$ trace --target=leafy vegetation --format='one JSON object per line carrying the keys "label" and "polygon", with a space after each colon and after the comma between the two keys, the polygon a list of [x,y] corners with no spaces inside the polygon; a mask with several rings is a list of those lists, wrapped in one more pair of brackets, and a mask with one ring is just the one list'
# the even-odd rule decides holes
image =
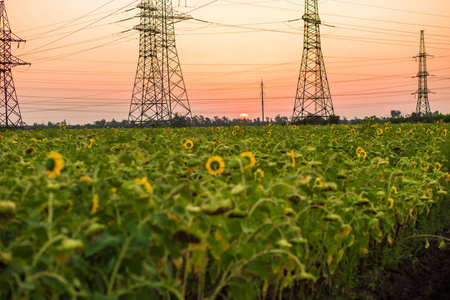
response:
{"label": "leafy vegetation", "polygon": [[231,127],[147,129],[66,130],[64,125],[59,130],[9,131],[0,133],[0,296],[6,299],[186,299],[205,298],[254,299],[281,296],[284,290],[300,285],[300,292],[309,290],[321,281],[330,281],[340,265],[347,265],[371,253],[373,244],[392,246],[400,235],[446,196],[449,179],[448,156],[442,150],[448,142],[448,125],[443,123],[410,125],[376,124],[371,118],[362,125]]}

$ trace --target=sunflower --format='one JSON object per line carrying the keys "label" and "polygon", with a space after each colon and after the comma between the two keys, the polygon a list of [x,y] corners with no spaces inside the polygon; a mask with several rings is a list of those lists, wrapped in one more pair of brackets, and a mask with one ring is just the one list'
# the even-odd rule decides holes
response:
{"label": "sunflower", "polygon": [[152,191],[152,188],[150,183],[148,182],[147,178],[143,177],[145,178],[140,179],[136,179],[136,183],[137,183],[142,186],[143,186],[145,190],[149,195]]}
{"label": "sunflower", "polygon": [[435,169],[436,171],[440,171],[442,167],[442,166],[438,161],[435,165]]}
{"label": "sunflower", "polygon": [[186,140],[183,145],[186,149],[192,149],[194,144],[192,140],[186,139]]}
{"label": "sunflower", "polygon": [[264,177],[264,171],[260,169],[257,169],[254,173],[258,180],[258,181],[262,181],[262,180]]}
{"label": "sunflower", "polygon": [[84,181],[88,183],[88,184],[93,182],[92,181],[92,180],[89,176],[85,175],[87,176],[82,176],[80,179],[80,181]]}
{"label": "sunflower", "polygon": [[94,142],[94,139],[91,138],[90,141],[90,145],[89,143],[88,148],[91,148]]}
{"label": "sunflower", "polygon": [[291,166],[294,167],[295,167],[295,161],[294,150],[293,150],[289,153],[288,154],[291,158]]}
{"label": "sunflower", "polygon": [[64,161],[62,159],[60,154],[55,152],[51,152],[48,156],[48,158],[45,164],[47,171],[48,176],[51,178],[55,178],[59,176],[60,175],[64,165]]}
{"label": "sunflower", "polygon": [[377,130],[377,135],[382,135],[383,133],[383,129],[379,128]]}
{"label": "sunflower", "polygon": [[214,175],[221,174],[224,172],[225,164],[221,156],[213,156],[208,159],[206,164],[206,168],[209,174]]}
{"label": "sunflower", "polygon": [[394,205],[394,199],[393,198],[389,198],[388,200],[390,204],[388,208],[388,209],[392,209]]}
{"label": "sunflower", "polygon": [[397,188],[394,186],[392,186],[391,190],[395,191],[394,192],[394,194],[397,194],[398,192]]}
{"label": "sunflower", "polygon": [[241,152],[241,157],[243,158],[247,157],[249,159],[249,163],[248,164],[244,166],[244,169],[250,168],[254,166],[255,166],[256,162],[254,155],[250,152],[243,152],[242,154]]}
{"label": "sunflower", "polygon": [[356,151],[358,158],[361,158],[362,156],[363,160],[364,162],[367,156],[367,153],[366,152],[362,147],[358,147]]}
{"label": "sunflower", "polygon": [[319,186],[322,186],[323,184],[323,180],[319,177],[318,176],[315,180],[315,184]]}
{"label": "sunflower", "polygon": [[96,214],[98,210],[99,204],[99,198],[98,194],[95,194],[92,200],[92,207],[90,213],[92,215]]}
{"label": "sunflower", "polygon": [[15,216],[16,212],[16,203],[12,201],[2,200],[0,202],[0,223],[9,221]]}

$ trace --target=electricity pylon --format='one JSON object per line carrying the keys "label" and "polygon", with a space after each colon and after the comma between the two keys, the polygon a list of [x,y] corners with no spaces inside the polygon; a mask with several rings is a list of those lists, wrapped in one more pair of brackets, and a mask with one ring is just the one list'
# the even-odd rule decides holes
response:
{"label": "electricity pylon", "polygon": [[426,59],[428,55],[425,49],[424,30],[421,30],[420,37],[420,51],[419,55],[414,57],[415,59],[419,58],[419,71],[415,77],[419,78],[418,79],[418,89],[414,94],[418,94],[418,99],[416,109],[416,114],[421,115],[431,115],[431,112],[429,103],[428,94],[430,91],[427,86],[427,77],[431,75],[427,72],[427,68]]}
{"label": "electricity pylon", "polygon": [[12,33],[9,22],[5,6],[4,1],[0,1],[0,128],[10,128],[15,129],[23,126],[23,123],[11,70],[14,67],[20,65],[26,65],[28,64],[16,57],[11,54],[11,44],[14,43],[26,42]]}
{"label": "electricity pylon", "polygon": [[175,34],[174,23],[193,18],[182,14],[175,13],[172,6],[172,0],[142,0],[138,6],[139,10],[140,24],[133,28],[140,32],[140,38],[139,59],[129,113],[128,122],[128,127],[156,127],[171,126],[178,120],[192,116],[175,42]]}
{"label": "electricity pylon", "polygon": [[333,106],[321,47],[320,28],[321,21],[319,17],[318,6],[318,0],[305,0],[305,11],[302,18],[304,21],[304,32],[303,51],[300,71],[295,101],[292,119],[293,122],[310,117],[323,118],[328,118],[334,114],[334,110]]}

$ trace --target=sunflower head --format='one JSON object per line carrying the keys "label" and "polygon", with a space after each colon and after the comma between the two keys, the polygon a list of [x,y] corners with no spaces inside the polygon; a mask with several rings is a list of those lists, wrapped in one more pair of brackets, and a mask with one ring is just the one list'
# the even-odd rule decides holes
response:
{"label": "sunflower head", "polygon": [[250,168],[254,166],[255,166],[256,162],[254,155],[250,152],[245,152],[241,153],[241,155],[242,158],[246,158],[248,159],[248,163],[244,166],[244,169]]}
{"label": "sunflower head", "polygon": [[25,151],[26,154],[29,154],[34,152],[35,150],[36,149],[29,147],[31,148],[27,148]]}
{"label": "sunflower head", "polygon": [[186,149],[190,149],[189,150],[193,148],[194,144],[192,140],[186,139],[186,140],[183,144],[183,145]]}
{"label": "sunflower head", "polygon": [[148,197],[149,197],[152,192],[152,187],[150,183],[147,178],[143,177],[145,178],[138,178],[136,179],[136,183],[140,185],[144,189],[146,193],[140,196],[143,198]]}
{"label": "sunflower head", "polygon": [[388,209],[392,209],[394,205],[394,199],[393,198],[389,198],[388,201],[389,201],[389,205]]}
{"label": "sunflower head", "polygon": [[262,181],[264,177],[264,171],[260,169],[258,169],[254,172],[256,179],[257,177],[258,181]]}
{"label": "sunflower head", "polygon": [[1,202],[0,200],[0,221],[5,222],[7,222],[11,220],[15,216],[16,212],[16,203],[11,201],[2,200]]}
{"label": "sunflower head", "polygon": [[92,215],[96,214],[98,210],[99,204],[99,198],[98,194],[95,194],[92,200],[92,207],[90,213]]}
{"label": "sunflower head", "polygon": [[214,175],[221,174],[224,172],[225,164],[221,156],[213,156],[208,159],[206,164],[206,168],[209,174]]}
{"label": "sunflower head", "polygon": [[48,156],[48,158],[45,163],[46,171],[47,169],[47,174],[49,177],[54,179],[60,175],[62,170],[64,166],[64,162],[60,154],[55,152],[51,152]]}

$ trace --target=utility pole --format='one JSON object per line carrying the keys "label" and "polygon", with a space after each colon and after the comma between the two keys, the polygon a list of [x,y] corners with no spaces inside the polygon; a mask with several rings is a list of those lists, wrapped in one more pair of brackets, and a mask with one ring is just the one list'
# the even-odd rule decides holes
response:
{"label": "utility pole", "polygon": [[293,122],[313,117],[316,118],[328,118],[334,114],[334,110],[331,97],[321,46],[320,29],[321,21],[319,17],[318,6],[318,0],[305,0],[305,11],[302,18],[304,21],[304,32],[303,51],[300,71],[295,101],[292,119]]}
{"label": "utility pole", "polygon": [[25,42],[25,41],[16,36],[11,30],[8,18],[4,1],[2,0],[0,2],[0,128],[10,128],[15,129],[23,127],[23,123],[15,87],[11,69],[16,66],[21,65],[30,65],[11,54],[11,44]]}
{"label": "utility pole", "polygon": [[176,46],[174,24],[183,20],[192,19],[192,17],[174,12],[172,5],[172,0],[143,0],[138,4],[140,24],[133,28],[140,32],[140,38],[139,59],[129,113],[128,122],[128,127],[159,127],[170,126],[179,121],[192,116]]}
{"label": "utility pole", "polygon": [[263,79],[261,79],[261,91],[262,107],[262,121],[264,124],[264,86]]}
{"label": "utility pole", "polygon": [[427,71],[427,65],[426,60],[427,56],[431,56],[426,53],[425,47],[424,30],[421,30],[420,35],[420,51],[419,55],[414,57],[415,59],[419,58],[419,70],[416,76],[414,76],[418,78],[418,89],[414,94],[418,94],[418,99],[416,109],[416,114],[421,115],[431,115],[431,112],[429,103],[428,94],[430,91],[427,86],[427,77],[431,75]]}

